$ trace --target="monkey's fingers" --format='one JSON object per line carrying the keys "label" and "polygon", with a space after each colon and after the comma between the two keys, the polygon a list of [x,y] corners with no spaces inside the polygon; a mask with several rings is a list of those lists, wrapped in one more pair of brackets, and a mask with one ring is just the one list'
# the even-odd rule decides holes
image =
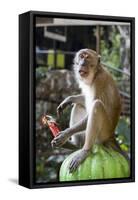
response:
{"label": "monkey's fingers", "polygon": [[57,114],[59,117],[62,113],[63,115],[63,110],[69,105],[73,102],[70,102],[66,101],[68,102],[62,102],[57,108]]}
{"label": "monkey's fingers", "polygon": [[55,144],[53,140],[52,139],[51,144],[52,148],[56,147],[55,146]]}
{"label": "monkey's fingers", "polygon": [[71,172],[75,171],[78,167],[86,158],[89,153],[89,150],[83,150],[83,149],[79,151],[78,154],[75,155],[71,162],[69,167],[69,171]]}
{"label": "monkey's fingers", "polygon": [[51,141],[52,148],[53,147],[59,147],[63,145],[63,141],[62,141],[61,137],[57,137],[55,138]]}
{"label": "monkey's fingers", "polygon": [[59,118],[62,113],[63,115],[63,109],[62,105],[59,105],[57,108],[57,115]]}
{"label": "monkey's fingers", "polygon": [[72,160],[70,164],[69,169],[70,173],[71,173],[76,170],[80,163],[79,157],[77,156],[75,156]]}
{"label": "monkey's fingers", "polygon": [[59,147],[57,143],[57,142],[52,140],[51,143],[52,148]]}

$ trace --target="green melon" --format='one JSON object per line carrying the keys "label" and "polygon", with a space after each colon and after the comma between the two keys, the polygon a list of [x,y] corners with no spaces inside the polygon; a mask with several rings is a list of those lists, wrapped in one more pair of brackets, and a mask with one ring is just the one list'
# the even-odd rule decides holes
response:
{"label": "green melon", "polygon": [[69,165],[72,159],[77,153],[78,151],[75,152],[69,155],[63,162],[61,166],[59,175],[60,181],[67,181],[86,180],[104,179],[117,178],[122,178],[129,177],[130,175],[130,169],[128,161],[122,155],[111,148],[107,148],[102,145],[94,145],[94,146],[90,154],[80,166],[74,172],[70,173],[69,170]]}

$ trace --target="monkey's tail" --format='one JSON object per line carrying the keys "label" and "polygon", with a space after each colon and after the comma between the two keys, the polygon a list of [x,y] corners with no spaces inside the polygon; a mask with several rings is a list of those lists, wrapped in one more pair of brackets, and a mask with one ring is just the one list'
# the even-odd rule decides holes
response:
{"label": "monkey's tail", "polygon": [[106,141],[104,144],[106,147],[110,147],[114,149],[114,150],[118,152],[126,158],[129,163],[129,159],[130,160],[126,152],[122,150],[115,138],[110,139],[107,143]]}

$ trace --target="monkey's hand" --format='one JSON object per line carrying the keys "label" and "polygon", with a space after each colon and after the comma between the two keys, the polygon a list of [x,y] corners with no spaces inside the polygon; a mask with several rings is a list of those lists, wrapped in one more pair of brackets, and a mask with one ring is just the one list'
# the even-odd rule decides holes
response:
{"label": "monkey's hand", "polygon": [[81,163],[85,160],[88,155],[90,151],[89,150],[81,149],[73,158],[71,162],[70,161],[69,169],[70,173],[71,173],[76,170]]}
{"label": "monkey's hand", "polygon": [[66,143],[67,139],[68,141],[68,136],[66,132],[65,131],[61,131],[58,136],[55,137],[51,142],[52,147],[59,147]]}
{"label": "monkey's hand", "polygon": [[59,116],[62,112],[67,106],[72,104],[72,97],[68,97],[62,102],[61,103],[57,108],[57,115]]}

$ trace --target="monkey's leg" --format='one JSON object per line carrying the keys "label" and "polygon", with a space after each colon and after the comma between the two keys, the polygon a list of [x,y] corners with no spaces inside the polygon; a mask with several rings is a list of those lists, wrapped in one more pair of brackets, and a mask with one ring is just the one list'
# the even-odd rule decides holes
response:
{"label": "monkey's leg", "polygon": [[102,101],[98,100],[95,100],[93,103],[92,107],[88,116],[87,126],[86,127],[85,142],[83,147],[78,153],[72,160],[69,167],[70,171],[71,172],[75,170],[79,165],[81,163],[85,160],[89,153],[93,144],[96,142],[102,143],[103,142],[107,141],[112,135],[112,133],[110,131],[110,121],[107,114],[103,104]]}
{"label": "monkey's leg", "polygon": [[[82,116],[86,116],[87,112],[86,114],[86,110],[85,107],[80,104],[74,104],[73,108],[72,108],[70,120],[69,127],[72,127],[77,123],[84,117]],[[82,148],[83,144],[84,144],[85,134],[85,130],[81,131],[80,131],[76,133],[70,137],[70,142],[76,146],[77,148],[78,146],[78,149]]]}
{"label": "monkey's leg", "polygon": [[111,130],[111,123],[109,118],[105,109],[105,107],[102,101],[100,100],[96,100],[93,102],[92,109],[90,111],[87,124],[86,131],[86,135],[85,142],[83,148],[83,149],[87,150],[91,149],[92,145],[96,142],[101,143],[107,142],[106,141],[113,136],[113,132]]}

